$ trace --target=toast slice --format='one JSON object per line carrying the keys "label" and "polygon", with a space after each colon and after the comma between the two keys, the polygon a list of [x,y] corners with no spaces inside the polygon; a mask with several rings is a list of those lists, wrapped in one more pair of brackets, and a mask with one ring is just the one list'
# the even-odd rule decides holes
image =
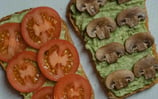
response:
{"label": "toast slice", "polygon": [[[25,15],[25,14],[29,12],[32,8],[28,9],[26,9],[15,13],[7,16],[0,19],[0,25],[11,22],[15,22],[20,23]],[[66,40],[72,43],[73,45],[73,42],[69,32],[69,30],[64,20],[62,20],[61,29],[61,31],[59,39]],[[79,64],[79,66],[75,74],[77,74],[83,77],[88,80],[88,79],[83,68],[81,64]],[[25,93],[19,92],[19,95],[20,93],[23,97],[23,99],[32,99],[32,97],[34,93],[34,92]],[[53,81],[47,79],[43,85],[41,86],[44,87],[49,86],[53,86],[53,87],[55,86],[57,82]],[[5,72],[7,65],[7,63],[2,61],[0,61],[0,65],[3,69]],[[32,52],[37,52],[37,50],[31,47],[29,47],[25,50],[34,51]],[[94,99],[93,89],[92,88],[91,95],[91,99]],[[17,20],[14,20],[15,19]]]}
{"label": "toast slice", "polygon": [[[109,88],[106,83],[107,79],[114,77],[110,75],[115,75],[116,77],[115,71],[123,70],[125,69],[134,72],[134,65],[140,60],[147,55],[151,55],[151,56],[155,57],[156,61],[158,60],[158,55],[156,51],[156,47],[155,42],[152,46],[141,52],[135,52],[131,54],[127,52],[125,52],[126,54],[116,60],[112,61],[108,61],[105,59],[106,61],[100,61],[98,57],[103,58],[103,54],[106,54],[104,53],[99,54],[99,56],[96,54],[99,48],[107,47],[106,51],[108,48],[109,44],[113,42],[118,42],[125,46],[125,44],[124,44],[128,38],[133,36],[133,35],[141,32],[145,33],[150,34],[148,27],[148,18],[146,15],[146,19],[140,22],[135,26],[129,25],[121,26],[117,21],[118,14],[126,9],[137,7],[144,9],[145,13],[147,13],[145,4],[146,0],[116,0],[120,2],[124,1],[120,4],[114,0],[102,0],[99,2],[103,2],[105,1],[104,5],[100,6],[99,5],[99,10],[96,10],[96,9],[92,3],[93,1],[97,1],[98,0],[93,0],[89,3],[90,2],[86,2],[84,6],[84,0],[78,0],[78,2],[80,2],[82,6],[78,7],[76,7],[80,5],[78,4],[77,6],[77,0],[70,0],[69,5],[68,3],[67,9],[66,16],[69,21],[75,32],[82,40],[85,47],[88,51],[89,55],[91,56],[92,62],[97,74],[98,74],[98,78],[100,81],[100,83],[103,87],[108,98],[111,99],[123,99],[129,96],[145,90],[152,87],[157,81],[158,76],[158,72],[156,72],[155,77],[154,79],[146,80],[143,76],[139,77],[134,77],[134,80],[132,81],[127,85],[123,87],[119,88],[121,85],[116,87],[116,82],[114,83],[113,81],[113,88]],[[92,24],[92,22],[95,23],[97,19],[102,18],[103,20],[103,17],[106,17],[106,22],[108,22],[103,24],[112,23],[111,21],[107,21],[107,17],[112,19],[116,24],[110,25],[110,32],[112,32],[105,36],[104,34],[104,39],[102,39],[102,35],[100,38],[97,34],[94,33],[97,32],[97,25]],[[90,6],[85,6],[91,3],[92,4],[91,7],[95,9],[91,10],[97,13],[93,15],[87,8],[90,7]],[[89,33],[90,30],[93,31],[93,28],[95,32],[92,34]],[[99,26],[99,22],[101,23],[102,21],[97,21]],[[88,29],[88,25],[90,27],[94,27]],[[109,47],[110,50],[113,50],[111,46],[111,48]],[[110,58],[113,55],[109,55]],[[111,31],[112,29],[116,29],[112,31]],[[135,73],[134,76],[136,76]],[[82,10],[80,9],[83,8]],[[125,16],[125,11],[124,14]],[[133,12],[136,13],[138,12]],[[130,16],[133,14],[129,15]]]}

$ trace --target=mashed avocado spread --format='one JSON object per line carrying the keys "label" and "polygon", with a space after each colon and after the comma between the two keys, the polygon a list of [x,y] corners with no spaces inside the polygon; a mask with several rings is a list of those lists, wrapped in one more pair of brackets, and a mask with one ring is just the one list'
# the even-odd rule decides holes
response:
{"label": "mashed avocado spread", "polygon": [[[102,46],[112,42],[118,42],[124,45],[125,40],[132,35],[133,35],[136,33],[143,32],[147,32],[148,30],[146,26],[145,21],[144,22],[140,22],[139,25],[135,26],[134,28],[130,28],[126,26],[118,27],[117,28],[114,32],[109,35],[112,36],[108,39],[100,40],[96,38],[89,38],[85,32],[86,27],[88,23],[92,20],[96,18],[103,17],[109,17],[115,20],[116,17],[118,13],[122,11],[124,9],[131,8],[137,6],[142,7],[140,8],[145,8],[145,0],[131,0],[131,1],[120,5],[115,1],[112,2],[108,1],[104,6],[100,8],[100,12],[94,16],[92,17],[90,16],[86,13],[82,13],[78,12],[74,5],[71,6],[72,16],[75,20],[77,26],[79,27],[81,34],[84,38],[84,40],[86,43],[85,47],[90,51],[92,55],[96,65],[96,68],[100,75],[103,79],[109,74],[114,71],[122,69],[127,69],[132,70],[134,64],[140,59],[147,55],[153,55],[152,50],[152,48],[148,48],[148,49],[142,52],[124,55],[123,57],[119,58],[117,62],[109,65],[105,62],[98,62],[96,59],[95,54],[96,50]],[[139,77],[141,78],[135,78],[135,80],[133,82],[129,83],[128,87],[126,87],[120,90],[112,90],[112,91],[115,95],[120,97],[130,93],[140,88],[143,88],[145,85],[150,84],[152,83],[153,79],[151,80],[145,80],[144,77]],[[156,77],[158,77],[158,73],[157,72]]]}

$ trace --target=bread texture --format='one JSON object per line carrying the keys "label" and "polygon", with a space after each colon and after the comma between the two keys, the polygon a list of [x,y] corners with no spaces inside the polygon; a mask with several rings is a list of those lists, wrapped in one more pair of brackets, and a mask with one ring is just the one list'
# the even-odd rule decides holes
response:
{"label": "bread texture", "polygon": [[[69,30],[67,25],[65,21],[63,20],[62,19],[62,23],[61,26],[62,24],[61,29],[63,31],[65,31],[64,36],[63,34],[61,39],[67,40],[68,41],[72,43],[73,45],[73,43]],[[31,10],[32,8],[28,9],[27,9],[17,12],[16,12],[10,15],[4,17],[0,19],[0,23],[3,23],[1,24],[6,23],[7,23],[7,22],[12,16],[12,15],[24,13]],[[87,79],[89,78],[86,76],[84,69],[83,71],[83,67],[80,63],[77,71],[76,74],[78,74],[82,76]],[[6,62],[0,61],[0,65],[3,69],[5,72],[6,69],[6,65],[8,64],[4,63]],[[28,99],[30,98],[31,99],[31,98],[29,94],[28,97],[27,94],[28,93],[25,93],[21,95],[24,95],[22,96],[26,95],[26,97],[23,98],[25,99],[27,97],[27,98]],[[95,99],[94,98],[93,88],[91,94],[91,99]],[[49,81],[47,82],[53,82],[51,81],[47,80]],[[20,94],[22,93],[18,93]]]}
{"label": "bread texture", "polygon": [[[149,88],[150,88],[157,83],[157,80],[156,79],[151,83],[130,93],[126,94],[122,96],[116,96],[112,91],[107,88],[106,87],[104,83],[104,78],[102,78],[97,70],[96,65],[94,61],[94,59],[92,59],[92,55],[93,56],[91,52],[89,51],[91,50],[87,50],[87,52],[89,55],[93,66],[95,70],[98,75],[98,80],[99,78],[100,83],[104,89],[105,91],[106,96],[107,94],[108,99],[125,99],[125,98],[137,93],[145,90]],[[72,12],[73,14],[71,7],[73,5],[75,5],[76,1],[77,0],[70,0],[69,4],[67,5],[67,9],[66,16],[74,31],[79,38],[80,36],[81,41],[82,40],[84,46],[86,43],[86,41],[84,39],[83,31],[81,31],[81,30],[76,24],[76,22],[74,18],[73,19],[73,15]],[[158,55],[156,51],[156,44],[153,44],[152,48],[152,52],[154,56],[158,59]],[[148,18],[147,16],[145,23],[146,27],[148,30],[149,32],[148,25]],[[147,11],[145,7],[146,13]],[[146,7],[145,4],[144,6]],[[145,3],[145,0],[144,1]]]}

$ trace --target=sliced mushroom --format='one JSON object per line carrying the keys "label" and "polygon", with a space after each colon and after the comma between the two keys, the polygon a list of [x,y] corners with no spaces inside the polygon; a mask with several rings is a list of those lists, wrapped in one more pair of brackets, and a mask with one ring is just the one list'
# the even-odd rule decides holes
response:
{"label": "sliced mushroom", "polygon": [[105,61],[110,64],[116,62],[118,58],[124,55],[125,53],[124,46],[122,44],[115,42],[111,42],[113,43],[110,43],[104,46],[99,48],[96,52],[96,58],[100,61]]}
{"label": "sliced mushroom", "polygon": [[129,71],[131,70],[124,69],[123,70],[119,70],[115,71],[108,75],[105,81],[105,84],[108,89],[114,89],[118,90],[127,86],[128,86],[128,83],[133,81],[134,80],[134,76],[133,72]]}
{"label": "sliced mushroom", "polygon": [[128,25],[129,27],[133,27],[139,24],[139,21],[142,21],[146,19],[146,13],[144,9],[139,7],[136,7],[132,8],[126,9],[119,13],[117,17],[117,24],[120,26],[124,25]]}
{"label": "sliced mushroom", "polygon": [[154,41],[154,38],[149,34],[151,33],[143,32],[142,33],[138,33],[128,38],[125,43],[125,48],[128,53],[138,52],[143,51],[153,45]]}
{"label": "sliced mushroom", "polygon": [[93,16],[99,12],[99,7],[104,5],[105,4],[107,0],[76,0],[76,8],[81,12],[87,11],[91,16]]}
{"label": "sliced mushroom", "polygon": [[119,4],[120,4],[131,1],[132,0],[117,0]]}
{"label": "sliced mushroom", "polygon": [[109,38],[110,37],[110,33],[114,31],[116,28],[116,24],[114,20],[110,18],[106,17],[101,17],[103,18],[98,18],[91,21],[88,25],[86,29],[86,31],[89,37],[93,38],[98,37],[100,39]]}
{"label": "sliced mushroom", "polygon": [[148,55],[144,57],[137,62],[134,66],[134,67],[133,71],[136,77],[144,76],[146,80],[147,79],[151,79],[155,77],[156,75],[156,70],[158,70],[158,60],[152,56]]}

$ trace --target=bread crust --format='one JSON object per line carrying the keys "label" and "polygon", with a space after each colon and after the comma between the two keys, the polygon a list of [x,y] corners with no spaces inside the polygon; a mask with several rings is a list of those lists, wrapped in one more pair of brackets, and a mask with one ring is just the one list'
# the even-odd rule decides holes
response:
{"label": "bread crust", "polygon": [[[63,20],[62,19],[62,24],[61,25],[63,26],[61,26],[64,31],[65,29],[65,35],[64,36],[65,40],[67,40],[73,44],[74,44],[71,37],[68,27],[65,21]],[[14,13],[15,14],[19,14],[30,10],[33,8],[28,8],[30,9],[25,9],[21,11],[13,13],[13,14],[9,15],[4,17],[0,19],[0,22],[2,22],[10,19]],[[83,67],[80,63],[79,65],[79,69],[80,67],[82,71],[81,75],[87,79],[89,78],[86,76],[84,69],[83,71]],[[0,67],[2,67],[5,72],[6,69],[4,65],[3,67],[3,63],[1,60],[0,63]],[[94,93],[92,88],[92,90],[91,99],[94,99]]]}
{"label": "bread crust", "polygon": [[[97,71],[95,67],[96,67],[94,62],[91,57],[92,57],[92,53],[91,55],[90,51],[87,50],[88,53],[91,60],[91,62],[94,68],[95,68],[95,72],[96,72],[101,85],[102,86],[104,90],[106,95],[107,95],[108,99],[125,99],[125,98],[137,93],[145,90],[150,88],[156,84],[157,82],[158,84],[158,80],[151,83],[151,84],[144,86],[144,87],[134,91],[133,92],[120,97],[115,96],[113,92],[107,89],[104,85],[104,79],[100,76],[98,71]],[[75,33],[76,33],[79,38],[80,36],[80,38],[82,41],[83,45],[85,45],[85,43],[82,36],[80,31],[76,24],[75,25],[75,20],[72,18],[71,5],[75,4],[76,0],[70,0],[69,4],[67,5],[66,16]],[[158,59],[158,55],[156,51],[156,45],[155,43],[152,47],[152,51],[153,51],[155,57]],[[148,16],[146,22],[147,23],[145,23],[148,30],[149,30],[148,27]],[[145,7],[146,13],[147,11]]]}

